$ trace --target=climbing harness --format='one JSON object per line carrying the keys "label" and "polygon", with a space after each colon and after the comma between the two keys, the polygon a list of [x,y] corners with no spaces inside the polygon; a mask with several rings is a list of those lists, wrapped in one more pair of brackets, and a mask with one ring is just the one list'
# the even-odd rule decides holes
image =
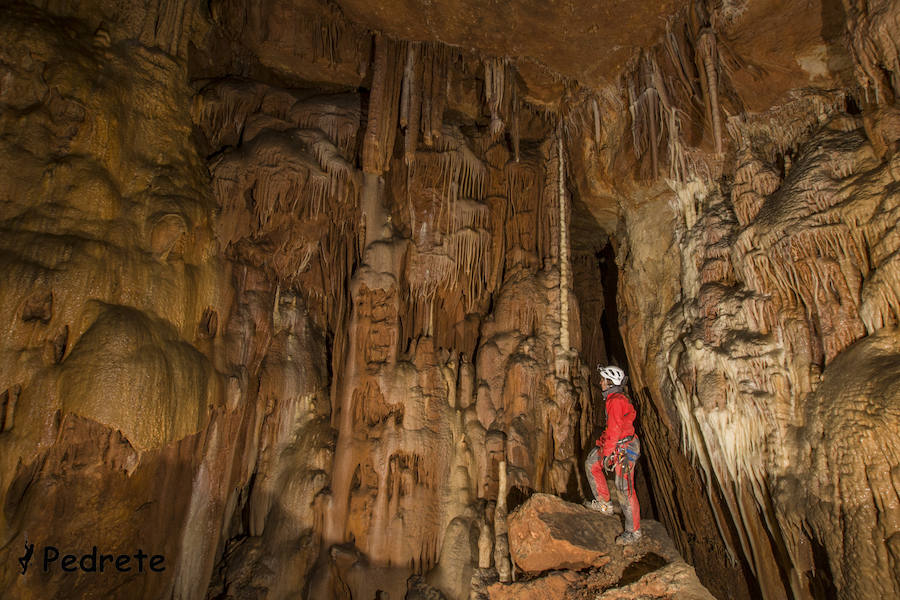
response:
{"label": "climbing harness", "polygon": [[615,461],[620,467],[622,473],[626,475],[632,471],[636,462],[639,457],[639,453],[634,450],[630,445],[635,435],[630,435],[617,441],[615,448]]}
{"label": "climbing harness", "polygon": [[615,469],[616,454],[611,454],[603,458],[603,467],[606,472],[611,472]]}

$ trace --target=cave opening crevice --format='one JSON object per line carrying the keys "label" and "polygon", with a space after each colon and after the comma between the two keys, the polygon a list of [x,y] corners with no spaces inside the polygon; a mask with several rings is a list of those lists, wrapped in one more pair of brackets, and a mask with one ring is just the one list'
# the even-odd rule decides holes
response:
{"label": "cave opening crevice", "polygon": [[619,328],[619,320],[617,302],[618,278],[619,274],[615,258],[615,251],[610,240],[597,254],[604,300],[604,308],[601,318],[601,325],[608,364],[614,364],[627,369],[628,365],[624,341]]}
{"label": "cave opening crevice", "polygon": [[[629,364],[624,341],[619,325],[618,298],[619,271],[615,255],[614,240],[610,239],[604,247],[597,252],[597,258],[604,299],[604,309],[600,319],[602,330],[607,364],[612,364],[623,368],[628,375],[632,372]],[[649,457],[643,450],[635,470],[635,482],[642,518],[657,519],[659,513],[657,500],[647,472]],[[636,433],[639,439],[645,439],[647,432],[642,426],[641,411],[641,404],[630,385],[630,376],[626,388],[627,392],[638,413],[634,424]],[[604,417],[603,407],[599,406],[600,411],[595,420]],[[599,387],[594,388],[599,392]]]}

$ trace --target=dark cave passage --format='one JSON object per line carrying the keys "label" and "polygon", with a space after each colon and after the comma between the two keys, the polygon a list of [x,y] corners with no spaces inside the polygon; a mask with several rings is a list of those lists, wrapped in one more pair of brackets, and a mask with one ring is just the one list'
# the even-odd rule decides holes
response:
{"label": "dark cave passage", "polygon": [[600,251],[597,256],[602,285],[604,300],[604,309],[601,319],[607,362],[628,369],[627,359],[624,341],[620,330],[618,308],[618,299],[617,295],[619,276],[619,270],[616,263],[615,250],[611,240]]}

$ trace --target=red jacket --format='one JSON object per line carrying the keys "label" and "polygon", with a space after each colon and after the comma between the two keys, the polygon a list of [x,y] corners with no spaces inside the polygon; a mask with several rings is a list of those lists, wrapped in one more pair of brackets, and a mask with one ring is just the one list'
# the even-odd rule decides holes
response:
{"label": "red jacket", "polygon": [[604,457],[612,454],[615,450],[616,441],[634,434],[633,422],[636,416],[634,408],[625,395],[614,391],[606,397],[606,408],[607,420],[605,429],[600,440],[597,440],[596,445],[601,447],[601,453]]}

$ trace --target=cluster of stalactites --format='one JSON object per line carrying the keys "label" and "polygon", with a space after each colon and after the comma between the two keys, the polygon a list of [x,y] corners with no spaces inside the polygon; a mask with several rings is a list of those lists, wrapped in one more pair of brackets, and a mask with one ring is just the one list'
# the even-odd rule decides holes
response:
{"label": "cluster of stalactites", "polygon": [[[899,270],[896,258],[900,240],[894,216],[900,212],[900,202],[890,186],[890,168],[867,138],[862,119],[841,113],[843,95],[809,93],[770,113],[730,121],[733,139],[740,145],[730,198],[698,180],[675,186],[674,208],[682,218],[677,233],[683,256],[681,279],[685,297],[680,318],[667,322],[669,388],[681,419],[682,443],[696,459],[708,482],[717,482],[753,571],[766,562],[755,535],[760,517],[775,541],[795,535],[773,519],[768,481],[797,467],[789,452],[792,432],[807,423],[803,400],[817,387],[822,371],[862,337],[897,324],[900,315]],[[788,548],[796,559],[796,544]]]}
{"label": "cluster of stalactites", "polygon": [[222,210],[217,222],[217,236],[233,257],[266,267],[283,286],[302,285],[310,307],[321,307],[323,320],[333,324],[342,319],[346,282],[359,254],[358,216],[359,174],[351,161],[356,148],[361,114],[359,97],[353,93],[314,97],[303,91],[288,90],[245,81],[223,80],[209,83],[194,99],[194,120],[207,137],[212,148],[221,151],[210,165],[214,194]]}
{"label": "cluster of stalactites", "polygon": [[[644,176],[651,179],[658,177],[660,166],[668,164],[668,179],[678,183],[685,183],[696,177],[707,180],[715,179],[721,167],[725,145],[723,117],[726,108],[721,92],[728,84],[730,76],[741,64],[740,59],[732,53],[716,33],[715,25],[724,21],[715,11],[700,18],[692,12],[701,5],[697,5],[684,15],[669,22],[666,34],[659,45],[641,53],[624,77],[623,85],[631,118],[633,152],[641,163]],[[712,146],[712,154],[687,146],[684,140],[689,130],[702,131],[701,138]],[[744,112],[741,99],[730,93],[727,98],[732,114]]]}
{"label": "cluster of stalactites", "polygon": [[[662,336],[670,345],[667,352],[667,385],[679,416],[682,446],[696,461],[705,480],[715,518],[723,539],[728,544],[729,521],[735,525],[744,555],[753,560],[753,536],[748,532],[749,514],[740,494],[733,491],[746,488],[762,503],[766,463],[765,458],[772,425],[772,400],[776,393],[774,377],[778,372],[778,353],[755,333],[745,312],[753,302],[752,294],[734,292],[734,272],[727,249],[737,223],[726,198],[696,178],[685,184],[675,185],[673,206],[683,219],[679,224],[677,234],[682,253],[682,277],[685,295],[692,300],[682,304],[682,315],[667,321]],[[720,511],[712,491],[721,488],[730,517]],[[727,547],[732,559],[737,555],[736,548]]]}
{"label": "cluster of stalactites", "polygon": [[[723,448],[711,454],[708,463],[723,481],[740,481],[746,475],[759,482],[760,465],[753,457],[762,457],[767,446],[766,422],[793,422],[798,418],[793,409],[797,396],[809,392],[808,385],[785,386],[784,373],[809,370],[809,364],[794,364],[802,359],[822,366],[865,333],[866,304],[859,290],[865,291],[872,253],[867,237],[881,237],[870,229],[874,221],[858,227],[834,209],[846,200],[842,188],[833,184],[834,178],[853,169],[835,169],[832,163],[839,159],[853,163],[854,147],[844,142],[842,148],[807,150],[787,182],[753,150],[743,150],[729,199],[696,180],[676,187],[675,209],[684,217],[679,235],[684,248],[683,279],[684,292],[698,303],[686,305],[685,316],[698,339],[674,347],[671,361],[681,360],[724,378],[725,406],[752,406],[760,396],[773,399],[741,417],[742,430],[713,438],[744,446],[744,453]],[[711,443],[708,433],[716,429],[715,411],[698,411],[697,391],[678,381],[682,370],[673,361],[670,367],[677,405],[683,410],[685,445],[701,459]],[[738,343],[745,345],[738,358],[723,359],[734,352]],[[807,347],[802,356],[790,349]],[[735,333],[746,329],[744,339]]]}
{"label": "cluster of stalactites", "polygon": [[448,229],[451,225],[454,205],[460,199],[484,200],[486,171],[485,165],[474,153],[467,143],[465,138],[456,127],[445,126],[440,136],[434,138],[432,150],[417,153],[409,168],[410,185],[422,188],[429,188],[437,191],[440,203],[433,223],[440,228]]}
{"label": "cluster of stalactites", "polygon": [[670,175],[672,179],[681,180],[685,169],[683,154],[679,152],[680,148],[680,136],[676,108],[670,101],[656,61],[643,53],[637,67],[626,83],[626,90],[632,125],[632,139],[635,156],[639,160],[649,153],[650,158],[650,176],[655,177],[658,172],[659,159],[658,154],[659,139],[667,139],[673,161],[670,165]]}
{"label": "cluster of stalactites", "polygon": [[325,2],[320,4],[323,13],[315,19],[311,28],[312,32],[313,62],[324,61],[331,65],[341,61],[341,56],[339,51],[341,39],[345,34],[345,20],[339,8],[331,2]]}
{"label": "cluster of stalactites", "polygon": [[515,69],[508,58],[492,58],[484,59],[484,100],[490,119],[489,131],[491,140],[497,140],[507,129],[511,139],[514,159],[518,163],[520,156],[520,143],[519,120],[520,101]]}
{"label": "cluster of stalactites", "polygon": [[465,309],[467,313],[474,311],[486,292],[496,287],[496,278],[491,267],[493,263],[491,254],[492,234],[490,227],[490,210],[487,205],[473,201],[461,200],[456,206],[453,231],[449,238],[449,255],[456,267],[455,277],[456,287],[461,288],[465,299]]}
{"label": "cluster of stalactites", "polygon": [[368,119],[363,141],[362,156],[362,168],[364,172],[379,175],[388,170],[393,151],[396,134],[403,75],[404,73],[403,62],[406,56],[407,43],[395,41],[381,34],[376,34],[372,81],[369,99]]}
{"label": "cluster of stalactites", "polygon": [[726,129],[736,148],[744,155],[752,145],[754,153],[771,165],[780,160],[786,163],[785,169],[789,171],[791,164],[790,156],[796,153],[799,141],[805,140],[814,130],[830,120],[835,115],[842,111],[846,105],[846,94],[841,91],[822,91],[809,89],[790,100],[761,113],[743,113],[729,117],[726,123]]}
{"label": "cluster of stalactites", "polygon": [[487,172],[485,165],[473,152],[457,128],[445,125],[440,135],[434,138],[431,151],[419,151],[409,168],[409,186],[422,197],[416,201],[421,204],[423,199],[432,198],[436,205],[428,204],[417,222],[416,211],[411,211],[411,227],[416,248],[410,261],[409,285],[414,302],[425,302],[428,308],[424,313],[429,324],[425,331],[431,330],[432,306],[438,293],[446,294],[453,290],[461,291],[465,313],[471,312],[482,302],[485,292],[496,287],[491,250],[493,225],[490,207],[484,203]]}
{"label": "cluster of stalactites", "polygon": [[732,205],[738,220],[741,226],[746,226],[752,222],[761,208],[767,196],[775,191],[781,185],[782,179],[774,169],[755,156],[749,148],[745,148],[739,158],[735,172],[731,195]]}
{"label": "cluster of stalactites", "polygon": [[304,92],[272,87],[264,84],[242,80],[226,79],[210,82],[195,96],[192,111],[193,121],[198,124],[214,149],[237,146],[243,140],[250,138],[262,128],[285,130],[296,128],[320,130],[338,149],[345,159],[350,160],[355,152],[359,127],[362,118],[359,97],[354,94],[309,97]]}
{"label": "cluster of stalactites", "polygon": [[420,136],[426,147],[431,148],[442,133],[444,112],[448,96],[450,81],[450,68],[454,61],[458,59],[458,54],[446,45],[437,43],[417,43],[408,44],[404,67],[400,103],[399,123],[404,132],[404,150],[405,162],[409,167],[414,162]]}
{"label": "cluster of stalactites", "polygon": [[857,78],[867,103],[891,105],[900,94],[900,28],[894,2],[890,0],[870,0],[851,2],[845,0],[844,7],[846,12],[850,46],[856,64]]}

